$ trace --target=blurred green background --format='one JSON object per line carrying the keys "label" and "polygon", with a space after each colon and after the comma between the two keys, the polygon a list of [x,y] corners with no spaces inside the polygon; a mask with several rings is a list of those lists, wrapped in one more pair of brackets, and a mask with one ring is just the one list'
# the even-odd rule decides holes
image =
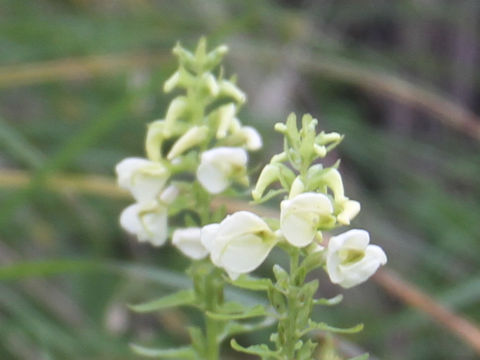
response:
{"label": "blurred green background", "polygon": [[[265,155],[253,155],[252,164],[258,168],[280,149],[280,137],[271,131],[273,123],[284,120],[290,111],[313,113],[323,129],[347,134],[334,157],[342,157],[341,169],[347,178],[347,194],[362,202],[363,210],[353,225],[369,229],[376,243],[384,246],[389,257],[388,268],[438,302],[475,324],[480,322],[480,122],[476,115],[480,110],[479,46],[480,1],[453,1],[309,0],[300,1],[208,0],[0,0],[0,359],[136,359],[127,346],[132,341],[160,346],[186,343],[185,324],[199,321],[196,314],[179,310],[144,316],[129,313],[124,304],[164,295],[188,282],[182,273],[187,262],[170,247],[155,250],[130,238],[118,227],[118,214],[131,201],[120,196],[97,175],[113,179],[113,166],[127,156],[142,156],[146,123],[163,116],[171,96],[162,95],[162,85],[177,64],[170,50],[178,40],[192,48],[201,35],[206,35],[211,45],[228,44],[231,50],[225,65],[227,73],[238,73],[239,85],[250,99],[241,113],[242,121],[257,126],[265,138]],[[364,332],[339,339],[339,345],[345,355],[369,351],[374,359],[450,360],[477,359],[472,345],[422,311],[413,309],[377,279],[347,291],[325,284],[321,290],[326,296],[344,292],[346,301],[330,311],[319,312],[318,317],[334,325],[366,324]],[[244,343],[257,343],[266,336],[263,332],[239,339]],[[231,351],[229,359],[245,359]],[[248,296],[243,301],[258,301]]]}

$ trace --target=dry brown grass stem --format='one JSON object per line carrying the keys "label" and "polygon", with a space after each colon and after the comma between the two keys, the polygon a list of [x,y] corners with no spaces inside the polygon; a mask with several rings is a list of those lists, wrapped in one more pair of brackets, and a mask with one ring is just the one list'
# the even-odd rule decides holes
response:
{"label": "dry brown grass stem", "polygon": [[469,345],[476,353],[480,355],[480,328],[472,322],[448,309],[444,306],[436,301],[431,297],[412,284],[403,279],[393,271],[388,269],[383,269],[375,274],[373,278],[377,284],[378,284],[391,295],[400,300],[404,303],[417,309],[424,313],[442,325],[452,333]]}
{"label": "dry brown grass stem", "polygon": [[[372,279],[390,294],[407,305],[415,308],[425,314],[461,339],[480,355],[480,328],[472,322],[450,310],[417,287],[405,280],[392,270],[381,269]],[[73,175],[53,175],[46,181],[46,185],[51,191],[85,194],[121,199],[130,199],[129,193],[117,187],[114,180],[106,177],[87,175],[83,176]],[[29,184],[31,179],[29,174],[25,171],[1,169],[0,174],[0,187],[12,189],[24,188]],[[241,210],[252,210],[252,206],[247,201],[224,199],[219,199],[213,203],[215,207],[225,205],[229,212]],[[255,207],[256,212],[269,217],[278,217],[277,211],[263,207]]]}
{"label": "dry brown grass stem", "polygon": [[[480,141],[480,118],[471,111],[437,92],[405,80],[397,76],[363,66],[339,57],[326,56],[317,52],[295,52],[287,48],[288,52],[277,48],[261,48],[257,46],[238,46],[233,49],[233,55],[245,61],[251,61],[255,60],[274,62],[281,54],[282,58],[288,57],[295,66],[306,72],[312,73],[346,83],[425,111],[448,126]],[[164,62],[171,57],[168,52],[160,53],[147,53],[94,56],[54,60],[41,63],[33,63],[0,67],[0,88],[4,88],[37,84],[46,82],[85,79],[95,76],[114,73],[134,68],[150,66]]]}

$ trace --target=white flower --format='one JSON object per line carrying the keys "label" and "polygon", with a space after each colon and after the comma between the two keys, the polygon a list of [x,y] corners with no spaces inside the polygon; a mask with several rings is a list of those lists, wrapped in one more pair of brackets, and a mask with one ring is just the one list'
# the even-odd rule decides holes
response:
{"label": "white flower", "polygon": [[160,163],[141,158],[126,158],[116,165],[116,170],[119,186],[130,191],[137,202],[145,202],[156,198],[163,188],[169,176],[167,168]]}
{"label": "white flower", "polygon": [[137,236],[140,242],[149,242],[155,246],[160,246],[164,244],[167,239],[168,234],[167,221],[167,208],[161,204],[155,201],[151,201],[144,203],[137,203],[129,206],[121,213],[120,220],[121,226],[129,233]]}
{"label": "white flower", "polygon": [[289,243],[297,247],[303,247],[309,245],[314,239],[319,228],[331,225],[334,219],[332,216],[333,208],[330,200],[326,195],[312,192],[307,192],[299,195],[291,199],[282,201],[281,204],[280,230]]}
{"label": "white flower", "polygon": [[240,148],[224,147],[218,147],[202,153],[200,165],[198,166],[197,173],[198,180],[207,191],[213,194],[220,193],[228,187],[234,177],[238,178],[241,181],[245,181],[246,165],[248,157],[246,151]]}
{"label": "white flower", "polygon": [[345,288],[349,288],[359,284],[367,280],[370,276],[374,274],[380,266],[386,264],[387,258],[385,253],[382,248],[376,245],[369,245],[370,238],[368,232],[364,230],[354,229],[330,238],[327,250],[326,269],[331,281],[336,284],[338,284]]}
{"label": "white flower", "polygon": [[201,242],[210,253],[211,260],[216,266],[224,268],[232,279],[236,279],[241,274],[250,272],[257,268],[265,259],[276,243],[276,237],[269,227],[261,218],[254,214],[246,211],[241,211],[228,216],[219,224],[211,224],[202,228],[201,237]]}
{"label": "white flower", "polygon": [[172,239],[172,244],[178,248],[182,253],[191,258],[197,260],[204,258],[208,255],[208,251],[203,245],[200,240],[201,238],[201,228],[195,227],[190,227],[188,228],[178,229],[173,232]]}

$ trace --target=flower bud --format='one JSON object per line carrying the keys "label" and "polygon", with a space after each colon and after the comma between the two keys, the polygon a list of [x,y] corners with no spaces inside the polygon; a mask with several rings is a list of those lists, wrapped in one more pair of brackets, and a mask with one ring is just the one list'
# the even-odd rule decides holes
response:
{"label": "flower bud", "polygon": [[341,175],[337,169],[333,168],[322,174],[321,179],[324,184],[331,189],[334,195],[335,202],[340,202],[345,199],[344,192],[344,188],[342,179]]}
{"label": "flower bud", "polygon": [[211,95],[215,97],[218,95],[220,90],[216,79],[209,71],[208,73],[204,73],[202,76],[204,82]]}
{"label": "flower bud", "polygon": [[382,248],[376,245],[369,245],[370,239],[369,234],[366,230],[353,229],[330,239],[327,249],[326,268],[331,281],[345,288],[349,288],[359,284],[367,280],[370,276],[374,274],[381,265],[385,265],[387,261],[386,255]]}
{"label": "flower bud", "polygon": [[225,137],[235,117],[236,107],[232,102],[228,104],[223,106],[218,109],[218,126],[216,134],[216,137],[220,139]]}
{"label": "flower bud", "polygon": [[197,169],[197,179],[206,190],[211,193],[214,194],[220,193],[226,189],[234,178],[241,180],[245,179],[246,169],[246,165],[248,158],[246,151],[243,148],[217,147],[202,153],[200,164]]}
{"label": "flower bud", "polygon": [[116,169],[117,177],[119,186],[130,191],[135,199],[140,202],[148,201],[156,198],[163,188],[170,175],[168,169],[160,163],[140,158],[126,158],[116,165]]}
{"label": "flower bud", "polygon": [[176,71],[170,78],[165,81],[163,89],[167,93],[171,91],[179,84],[180,78],[180,72],[178,71]]}
{"label": "flower bud", "polygon": [[180,250],[183,254],[192,259],[197,260],[204,258],[208,255],[208,251],[201,242],[201,228],[195,227],[190,227],[188,228],[178,229],[173,232],[172,239],[172,244]]}
{"label": "flower bud", "polygon": [[266,188],[271,184],[279,179],[279,166],[276,164],[267,164],[263,169],[258,179],[255,187],[252,191],[252,196],[255,201],[259,201],[261,198]]}
{"label": "flower bud", "polygon": [[208,135],[209,130],[207,126],[193,126],[175,142],[168,154],[166,159],[171,160],[177,157],[183,153],[187,150],[195,146],[204,142]]}
{"label": "flower bud", "polygon": [[158,120],[149,124],[146,137],[145,145],[147,156],[150,160],[159,162],[162,159],[161,148],[163,141],[171,136],[171,131],[167,128],[164,120]]}
{"label": "flower bud", "polygon": [[347,200],[340,206],[342,206],[342,210],[337,216],[337,220],[340,224],[345,225],[349,225],[351,220],[360,212],[361,206],[359,202],[357,201],[351,200]]}
{"label": "flower bud", "polygon": [[245,126],[240,129],[240,134],[244,137],[245,141],[245,147],[247,150],[254,151],[259,150],[262,146],[263,144],[261,135],[258,132],[255,128],[249,126]]}
{"label": "flower bud", "polygon": [[241,274],[250,272],[256,269],[263,262],[277,242],[275,236],[268,226],[261,218],[254,214],[246,211],[241,211],[228,216],[219,224],[211,224],[204,227],[201,233],[201,242],[210,253],[211,259],[216,266],[224,268],[232,279],[236,279]]}
{"label": "flower bud", "polygon": [[176,120],[183,115],[188,105],[188,102],[185,96],[179,96],[171,101],[165,117],[166,127],[167,129],[171,129]]}
{"label": "flower bud", "polygon": [[129,206],[120,214],[120,225],[128,232],[133,235],[136,235],[140,242],[149,242],[155,246],[160,246],[164,244],[167,239],[168,234],[167,219],[167,208],[155,201],[151,201],[144,203],[137,203]]}
{"label": "flower bud", "polygon": [[300,177],[301,176],[297,176],[293,182],[291,187],[290,189],[289,198],[291,199],[304,192],[305,188],[305,186]]}
{"label": "flower bud", "polygon": [[230,81],[226,80],[222,80],[220,83],[220,92],[225,95],[228,96],[232,97],[237,103],[242,104],[246,101],[246,97],[245,93],[238,88],[235,84]]}
{"label": "flower bud", "polygon": [[177,197],[179,193],[179,191],[178,187],[174,185],[171,185],[166,188],[162,192],[160,195],[159,200],[163,203],[167,205],[169,205],[173,203]]}

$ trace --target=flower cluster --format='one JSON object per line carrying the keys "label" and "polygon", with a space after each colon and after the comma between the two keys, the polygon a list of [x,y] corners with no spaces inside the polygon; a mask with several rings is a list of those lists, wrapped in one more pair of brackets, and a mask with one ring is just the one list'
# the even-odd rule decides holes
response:
{"label": "flower cluster", "polygon": [[[285,148],[283,152],[274,156],[269,164],[265,166],[252,193],[255,202],[262,202],[281,192],[288,193],[287,198],[280,202],[280,216],[278,228],[272,228],[263,220],[255,214],[243,211],[229,216],[219,224],[214,224],[204,227],[201,234],[202,242],[210,252],[212,263],[225,269],[233,280],[240,274],[250,272],[261,264],[275,245],[287,244],[297,248],[305,248],[307,252],[324,252],[325,267],[332,282],[347,288],[360,284],[366,280],[382,265],[386,263],[386,256],[382,249],[375,245],[369,245],[369,233],[364,230],[351,230],[331,238],[326,249],[323,245],[323,232],[348,224],[360,212],[360,203],[345,196],[342,178],[336,166],[326,167],[312,162],[323,157],[343,139],[338,133],[316,133],[315,129],[317,120],[306,114],[302,120],[302,129],[298,129],[295,115],[291,114],[285,124],[279,123],[274,127],[285,136]],[[264,196],[265,191],[277,182],[283,187],[279,190],[272,190]]]}
{"label": "flower cluster", "polygon": [[[145,144],[147,158],[126,158],[115,167],[119,185],[131,192],[136,202],[125,209],[120,216],[120,224],[128,232],[136,236],[141,241],[145,241],[157,246],[163,245],[169,236],[167,222],[170,207],[177,197],[195,198],[192,184],[178,180],[189,174],[202,186],[196,191],[205,191],[210,194],[223,193],[234,181],[248,186],[246,171],[248,156],[247,151],[258,150],[262,145],[262,140],[258,132],[252,127],[243,126],[237,115],[247,96],[236,86],[234,79],[225,79],[221,70],[217,77],[213,72],[228,50],[224,45],[207,52],[205,39],[201,39],[194,54],[178,44],[173,51],[179,61],[179,69],[164,83],[164,91],[169,92],[179,89],[184,92],[173,99],[168,107],[164,119],[157,120],[149,124]],[[172,243],[185,255],[194,260],[204,258],[207,254],[207,250],[200,241],[200,229],[204,222],[195,227],[179,228],[172,233]],[[198,205],[184,200],[195,211]]]}
{"label": "flower cluster", "polygon": [[[308,115],[303,115],[299,129],[295,114],[290,115],[285,123],[277,123],[274,128],[284,136],[284,149],[263,168],[251,193],[255,204],[261,203],[283,194],[278,218],[263,218],[249,211],[239,211],[227,216],[222,208],[219,212],[211,211],[212,198],[237,184],[248,186],[247,168],[248,152],[261,149],[262,139],[254,128],[242,125],[237,115],[246,100],[245,94],[236,86],[234,78],[225,79],[222,70],[214,73],[228,50],[224,45],[207,52],[205,39],[201,39],[195,51],[190,52],[178,44],[172,52],[178,57],[179,68],[164,84],[164,92],[178,91],[178,95],[170,103],[164,117],[149,124],[145,142],[146,158],[133,157],[122,160],[116,166],[118,184],[130,192],[135,202],[122,211],[120,225],[140,241],[161,247],[170,236],[172,245],[192,261],[187,273],[192,279],[194,287],[147,303],[133,306],[136,311],[152,311],[178,305],[195,307],[204,313],[204,327],[189,327],[192,345],[178,349],[154,350],[134,346],[137,353],[149,355],[155,353],[157,357],[218,360],[222,341],[236,334],[267,326],[273,322],[249,323],[246,319],[263,316],[278,322],[277,331],[270,338],[277,348],[272,350],[266,344],[244,348],[233,339],[231,343],[234,349],[266,359],[291,360],[309,360],[313,358],[317,343],[302,338],[313,330],[336,330],[323,323],[317,323],[311,319],[313,305],[334,304],[332,299],[315,299],[319,280],[305,282],[307,274],[316,268],[324,268],[332,282],[348,289],[365,281],[388,261],[380,246],[371,245],[369,232],[355,228],[327,239],[325,233],[350,224],[360,210],[360,203],[347,197],[337,163],[332,166],[325,166],[318,162],[342,141],[342,135],[316,131],[317,120]],[[227,279],[221,269],[227,273],[233,285],[246,289],[266,291],[271,308],[260,305],[250,310],[241,304],[226,302],[223,291]],[[256,279],[246,275],[260,266],[276,246],[282,249],[290,256],[290,267],[288,272],[277,264],[272,268],[276,279]],[[169,232],[168,223],[172,216],[182,225]],[[339,329],[343,332],[356,332],[359,328]]]}

